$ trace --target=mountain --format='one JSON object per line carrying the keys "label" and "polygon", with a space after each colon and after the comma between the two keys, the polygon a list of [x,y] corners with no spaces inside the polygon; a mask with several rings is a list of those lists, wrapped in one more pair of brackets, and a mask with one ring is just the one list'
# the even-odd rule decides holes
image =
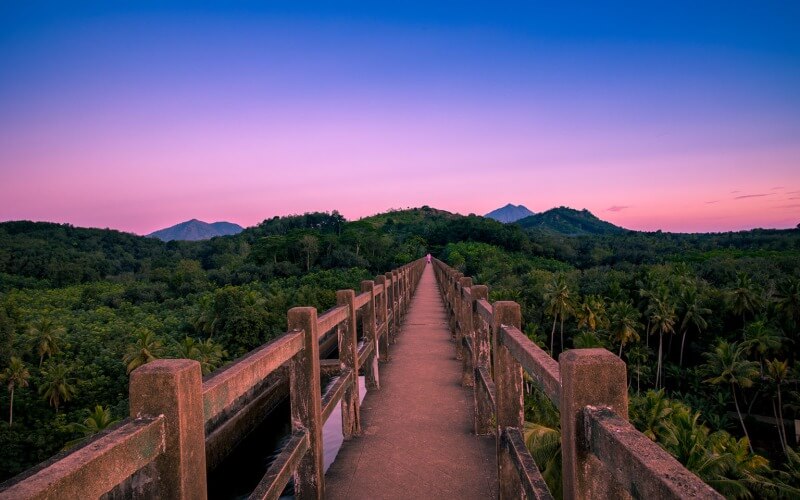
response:
{"label": "mountain", "polygon": [[517,221],[526,217],[534,215],[534,213],[522,205],[514,205],[509,203],[505,206],[492,211],[486,214],[485,217],[490,218],[505,223],[509,223]]}
{"label": "mountain", "polygon": [[209,239],[218,236],[223,236],[234,235],[242,232],[244,228],[236,224],[227,222],[220,222],[208,223],[195,219],[188,221],[148,234],[147,237],[157,238],[163,241],[180,240],[196,241]]}
{"label": "mountain", "polygon": [[543,229],[570,236],[583,235],[599,235],[623,233],[627,230],[600,219],[585,209],[579,211],[568,207],[559,207],[518,220],[516,224],[526,229]]}

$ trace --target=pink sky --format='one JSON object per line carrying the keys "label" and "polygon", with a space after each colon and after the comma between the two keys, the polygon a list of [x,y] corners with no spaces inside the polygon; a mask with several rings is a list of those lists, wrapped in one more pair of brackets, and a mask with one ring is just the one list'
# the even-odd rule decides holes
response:
{"label": "pink sky", "polygon": [[497,19],[477,13],[467,22],[388,20],[350,20],[346,18],[258,16],[198,17],[184,24],[171,17],[99,16],[9,25],[0,39],[0,64],[12,78],[0,79],[0,220],[39,220],[118,229],[143,234],[193,218],[209,221],[225,220],[249,226],[276,215],[338,210],[350,220],[396,208],[426,205],[455,212],[484,214],[507,203],[522,204],[537,212],[561,205],[588,209],[601,218],[631,229],[691,232],[795,227],[800,221],[800,78],[794,52],[795,32],[780,24],[787,16],[775,12],[762,29],[747,17],[753,33],[736,29],[708,32],[705,22],[685,20],[679,32],[670,21],[648,36],[614,21],[608,25],[623,30],[614,36],[591,31],[605,27],[595,19],[563,18],[565,34],[549,32],[546,23],[531,31],[538,17]]}

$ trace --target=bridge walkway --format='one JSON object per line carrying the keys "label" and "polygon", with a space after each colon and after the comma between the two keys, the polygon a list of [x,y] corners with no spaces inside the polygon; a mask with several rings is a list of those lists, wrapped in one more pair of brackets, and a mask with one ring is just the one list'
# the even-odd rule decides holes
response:
{"label": "bridge walkway", "polygon": [[427,265],[399,333],[396,344],[392,346],[390,362],[381,367],[380,379],[381,389],[367,393],[361,407],[362,435],[345,443],[326,475],[326,497],[333,499],[452,498],[497,498],[496,446],[494,438],[478,437],[473,434],[473,398],[471,389],[461,387],[461,362],[456,360],[444,306],[436,282],[432,265]]}

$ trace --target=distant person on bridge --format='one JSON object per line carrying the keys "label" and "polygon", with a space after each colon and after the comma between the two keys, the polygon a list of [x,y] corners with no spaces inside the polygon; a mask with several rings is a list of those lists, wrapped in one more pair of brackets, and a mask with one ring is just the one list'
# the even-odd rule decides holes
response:
{"label": "distant person on bridge", "polygon": [[427,264],[430,264],[431,262],[431,255],[429,252],[426,256],[426,260]]}

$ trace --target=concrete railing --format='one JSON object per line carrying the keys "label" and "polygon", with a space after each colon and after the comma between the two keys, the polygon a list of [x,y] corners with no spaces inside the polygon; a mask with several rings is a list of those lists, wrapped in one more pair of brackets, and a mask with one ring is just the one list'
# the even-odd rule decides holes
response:
{"label": "concrete railing", "polygon": [[722,499],[720,495],[655,443],[634,428],[628,421],[628,399],[625,362],[605,349],[576,349],[563,352],[557,362],[521,332],[521,313],[518,303],[507,301],[488,303],[488,287],[473,284],[472,280],[438,260],[434,260],[434,267],[456,341],[457,356],[463,360],[463,385],[473,387],[475,406],[474,426],[477,435],[495,435],[497,439],[497,464],[501,498],[552,498],[534,461],[524,444],[523,432],[524,414],[523,369],[560,411],[564,499],[651,498],[667,499],[700,498]]}
{"label": "concrete railing", "polygon": [[[221,461],[219,455],[227,436],[226,424],[241,418],[237,413],[258,387],[281,369],[288,369],[292,435],[261,480],[250,498],[278,498],[292,477],[296,496],[302,499],[324,497],[324,481],[322,427],[338,403],[342,401],[342,426],[345,440],[360,433],[358,372],[364,370],[368,388],[379,388],[378,357],[385,358],[425,266],[424,260],[419,260],[370,281],[363,281],[360,294],[345,289],[337,292],[337,306],[318,316],[315,307],[297,307],[288,311],[288,332],[202,380],[199,362],[190,360],[168,359],[154,361],[132,371],[130,381],[130,418],[111,430],[95,436],[78,448],[62,454],[4,483],[0,489],[0,499],[18,499],[128,497],[203,499],[207,496],[207,465]],[[339,357],[334,366],[319,360],[320,340],[333,330],[337,332]],[[322,395],[321,368],[338,375]]]}

